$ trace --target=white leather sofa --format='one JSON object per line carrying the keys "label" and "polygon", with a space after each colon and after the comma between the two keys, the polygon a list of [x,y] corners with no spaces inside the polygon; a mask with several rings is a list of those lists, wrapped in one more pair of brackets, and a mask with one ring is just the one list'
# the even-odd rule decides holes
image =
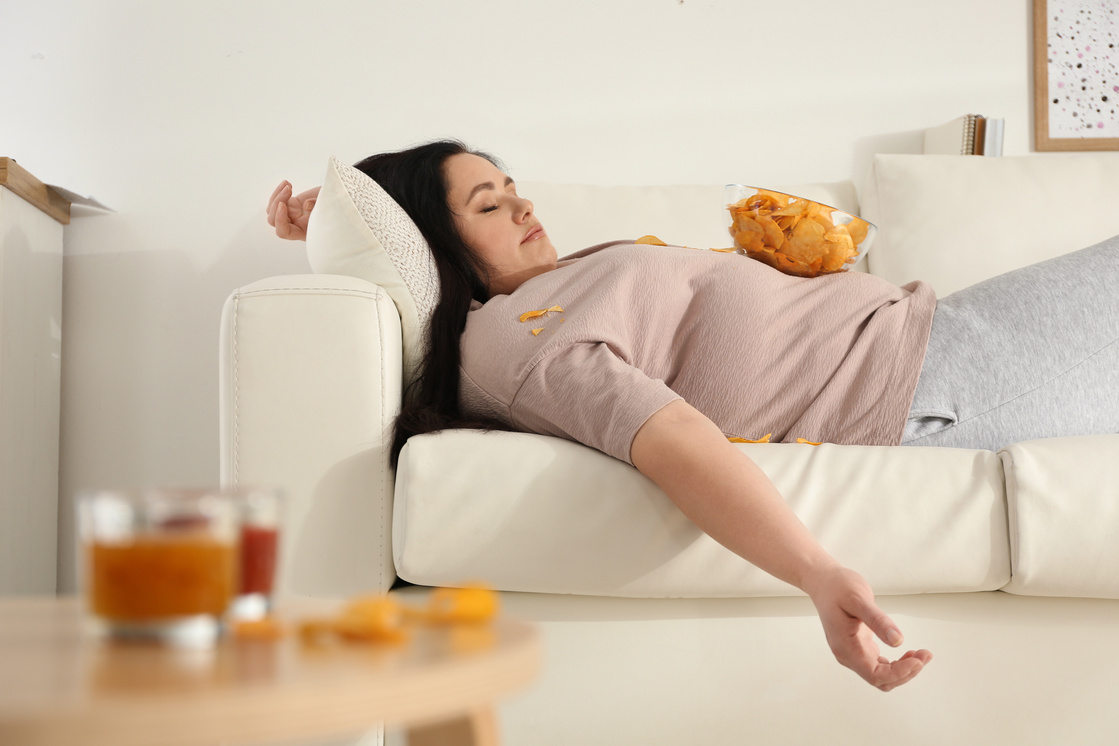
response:
{"label": "white leather sofa", "polygon": [[[353,259],[311,252],[315,275],[268,278],[233,292],[224,309],[221,331],[221,469],[225,484],[277,484],[289,497],[281,572],[286,593],[337,597],[389,588],[397,577],[421,586],[483,580],[503,591],[504,612],[538,622],[545,642],[546,664],[537,685],[500,708],[503,733],[509,744],[974,743],[1113,743],[1119,734],[1111,703],[1119,682],[1119,434],[1022,442],[999,453],[938,448],[743,444],[831,553],[865,575],[908,638],[903,648],[928,647],[936,658],[915,681],[889,694],[878,692],[833,662],[809,600],[728,552],[694,528],[653,484],[627,465],[575,443],[537,435],[454,431],[411,439],[394,474],[388,462],[391,426],[402,388],[401,314],[387,292],[368,277],[346,276]],[[1119,235],[1119,153],[1020,157],[878,156],[867,180],[787,189],[862,214],[880,229],[862,269],[899,283],[925,278],[941,296],[990,275]],[[728,246],[721,214],[722,186],[618,187],[520,184],[563,254],[603,240],[654,234],[673,244]]]}

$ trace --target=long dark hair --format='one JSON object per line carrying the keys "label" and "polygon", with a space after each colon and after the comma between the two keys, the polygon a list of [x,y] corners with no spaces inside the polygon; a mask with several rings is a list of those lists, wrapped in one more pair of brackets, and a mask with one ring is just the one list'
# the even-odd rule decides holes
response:
{"label": "long dark hair", "polygon": [[442,140],[424,144],[407,150],[375,155],[356,163],[355,167],[374,179],[411,216],[432,249],[440,280],[440,298],[430,322],[428,345],[416,376],[405,393],[401,410],[395,422],[391,461],[394,467],[405,442],[411,436],[450,428],[509,429],[507,425],[492,419],[463,417],[459,404],[460,364],[460,340],[472,300],[484,302],[489,298],[487,284],[491,271],[487,263],[463,241],[455,226],[452,212],[447,201],[448,186],[443,167],[447,159],[455,155],[470,154],[485,158],[501,168],[501,164],[490,155],[472,150],[458,140]]}

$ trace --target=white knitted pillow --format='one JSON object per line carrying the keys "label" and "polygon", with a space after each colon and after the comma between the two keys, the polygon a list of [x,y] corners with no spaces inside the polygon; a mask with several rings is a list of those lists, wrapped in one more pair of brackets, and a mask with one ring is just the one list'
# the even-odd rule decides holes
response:
{"label": "white knitted pillow", "polygon": [[347,275],[367,280],[384,288],[396,305],[401,318],[404,386],[412,382],[427,347],[430,318],[439,300],[439,278],[431,251],[420,231],[404,210],[372,178],[332,156],[307,229],[307,253],[312,268],[316,273]]}

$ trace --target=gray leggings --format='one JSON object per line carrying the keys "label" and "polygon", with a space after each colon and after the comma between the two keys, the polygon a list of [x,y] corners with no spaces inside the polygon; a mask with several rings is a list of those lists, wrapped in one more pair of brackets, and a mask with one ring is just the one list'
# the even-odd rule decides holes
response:
{"label": "gray leggings", "polygon": [[1117,236],[1088,248],[1007,273],[939,299],[934,316],[930,340],[901,445],[939,446],[996,450],[1019,441],[1058,436],[1119,433],[1119,240]]}

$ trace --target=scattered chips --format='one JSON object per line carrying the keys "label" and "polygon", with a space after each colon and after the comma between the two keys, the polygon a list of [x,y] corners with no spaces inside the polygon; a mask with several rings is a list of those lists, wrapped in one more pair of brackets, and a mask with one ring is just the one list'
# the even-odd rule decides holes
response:
{"label": "scattered chips", "polygon": [[392,595],[359,597],[346,605],[338,616],[333,619],[333,631],[344,639],[352,641],[375,641],[395,643],[402,642],[408,638],[408,632],[405,628],[406,615],[400,603]]}
{"label": "scattered chips", "polygon": [[866,238],[869,224],[857,216],[848,224],[833,222],[833,214],[840,211],[822,204],[768,190],[758,190],[755,194],[728,206],[732,221],[730,232],[736,246],[749,256],[790,275],[808,277],[844,271],[859,256],[858,245]]}
{"label": "scattered chips", "polygon": [[522,323],[530,319],[540,317],[552,312],[558,312],[562,313],[564,310],[561,306],[556,305],[549,308],[530,311],[528,311],[520,315],[519,320]]}
{"label": "scattered chips", "polygon": [[[768,433],[760,439],[752,440],[734,436],[728,436],[727,440],[733,443],[771,443],[770,439],[773,433]],[[822,442],[815,442],[802,438],[797,437],[796,441],[797,443],[817,446],[822,444]]]}
{"label": "scattered chips", "polygon": [[298,629],[303,643],[311,645],[323,645],[337,638],[349,642],[400,644],[408,641],[415,625],[479,625],[491,621],[499,612],[499,597],[494,591],[480,585],[472,585],[461,588],[436,588],[430,594],[426,606],[412,606],[401,603],[395,595],[387,594],[356,597],[347,603],[337,615],[331,618],[308,619],[301,622]]}

